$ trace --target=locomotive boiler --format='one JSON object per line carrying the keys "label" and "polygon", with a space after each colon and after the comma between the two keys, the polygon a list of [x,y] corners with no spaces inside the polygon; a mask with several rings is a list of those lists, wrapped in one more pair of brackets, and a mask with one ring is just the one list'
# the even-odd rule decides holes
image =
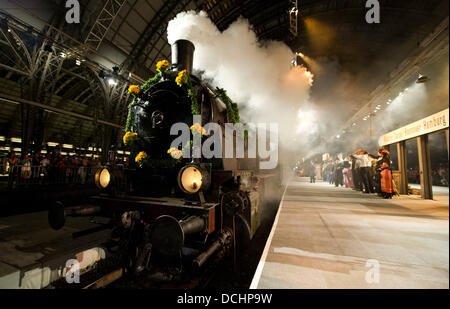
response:
{"label": "locomotive boiler", "polygon": [[[121,266],[132,272],[152,271],[165,274],[165,278],[172,278],[168,273],[202,268],[205,264],[210,263],[247,247],[260,225],[265,188],[269,183],[273,171],[259,171],[259,158],[206,158],[202,155],[195,158],[185,158],[181,153],[187,149],[171,147],[174,139],[172,128],[175,123],[184,123],[192,130],[192,134],[203,134],[203,124],[214,123],[221,127],[224,141],[225,124],[236,121],[237,106],[221,96],[217,89],[213,89],[204,81],[192,74],[195,46],[187,40],[180,40],[172,45],[172,65],[164,62],[159,65],[157,76],[136,90],[135,99],[130,107],[127,124],[127,137],[132,141],[130,166],[126,167],[112,162],[95,173],[95,182],[102,192],[88,205],[65,209],[63,203],[55,203],[49,211],[49,223],[55,229],[61,229],[70,216],[103,216],[109,218],[111,223],[81,234],[91,233],[107,228],[113,230],[106,249],[119,255]],[[188,143],[188,150],[195,152],[192,143]],[[234,131],[235,139],[243,132]],[[194,123],[194,115],[198,115],[198,123]]]}

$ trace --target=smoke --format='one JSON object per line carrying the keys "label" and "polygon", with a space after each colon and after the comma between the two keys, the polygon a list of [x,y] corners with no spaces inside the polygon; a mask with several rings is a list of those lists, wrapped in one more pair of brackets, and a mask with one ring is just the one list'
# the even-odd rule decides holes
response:
{"label": "smoke", "polygon": [[168,24],[168,40],[171,45],[178,39],[188,39],[195,44],[194,70],[214,86],[226,89],[231,99],[239,104],[242,118],[244,122],[260,123],[274,122],[279,124],[280,140],[288,149],[294,149],[299,146],[294,142],[298,134],[297,128],[301,120],[298,116],[299,110],[304,107],[309,97],[309,92],[313,82],[313,75],[303,67],[293,67],[291,63],[295,55],[288,46],[281,42],[275,41],[269,41],[259,42],[247,19],[240,18],[221,33],[203,11],[199,13],[190,11],[180,13]]}

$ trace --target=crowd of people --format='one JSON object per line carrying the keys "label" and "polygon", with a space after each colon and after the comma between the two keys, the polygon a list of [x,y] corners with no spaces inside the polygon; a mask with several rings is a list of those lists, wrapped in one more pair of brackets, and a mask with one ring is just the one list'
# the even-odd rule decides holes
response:
{"label": "crowd of people", "polygon": [[310,162],[309,171],[310,182],[315,183],[317,179],[322,180],[337,187],[344,187],[353,189],[368,194],[377,194],[381,197],[387,199],[391,199],[394,195],[398,194],[392,175],[392,163],[389,151],[385,149],[379,149],[377,155],[371,155],[364,148],[356,151],[352,154],[345,158],[329,159],[320,163],[315,162],[314,160]]}
{"label": "crowd of people", "polygon": [[[440,186],[447,187],[449,186],[448,177],[449,172],[448,167],[441,164],[439,167],[436,167],[432,169],[432,182],[434,186]],[[420,184],[420,173],[418,169],[414,168],[409,168],[407,174],[409,183],[412,184]]]}
{"label": "crowd of people", "polygon": [[15,182],[26,183],[33,183],[37,182],[41,183],[78,183],[85,184],[95,170],[107,163],[98,158],[83,156],[62,156],[58,150],[44,155],[39,152],[30,155],[26,154],[22,156],[13,152],[9,153],[7,157],[3,159],[1,163],[4,174],[9,175],[9,181],[10,185]]}

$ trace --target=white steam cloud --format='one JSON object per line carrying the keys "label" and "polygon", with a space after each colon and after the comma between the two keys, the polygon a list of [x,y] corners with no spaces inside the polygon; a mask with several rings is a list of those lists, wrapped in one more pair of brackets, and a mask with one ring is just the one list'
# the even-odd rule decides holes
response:
{"label": "white steam cloud", "polygon": [[299,124],[298,113],[307,101],[309,97],[309,92],[313,82],[313,75],[303,67],[292,67],[291,62],[295,55],[288,46],[281,42],[273,41],[259,42],[248,21],[241,17],[226,30],[221,33],[203,11],[199,13],[191,11],[178,14],[168,25],[168,40],[171,45],[177,40],[184,39],[191,41],[195,45],[194,70],[202,73],[203,78],[209,80],[214,87],[225,88],[232,100],[238,102],[244,122],[278,122],[280,130],[280,139],[284,146],[298,147],[294,142]]}

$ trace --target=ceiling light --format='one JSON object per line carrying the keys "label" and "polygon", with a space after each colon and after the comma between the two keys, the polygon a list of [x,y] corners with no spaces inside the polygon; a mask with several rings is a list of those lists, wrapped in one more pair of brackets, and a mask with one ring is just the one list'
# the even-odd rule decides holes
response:
{"label": "ceiling light", "polygon": [[297,66],[301,67],[302,66],[308,70],[309,71],[311,71],[308,64],[307,64],[303,58],[304,56],[301,52],[297,52],[295,55],[295,57],[292,61],[292,65],[295,67]]}
{"label": "ceiling light", "polygon": [[117,80],[114,78],[111,77],[107,79],[109,80],[107,81],[110,86],[114,86],[117,85]]}
{"label": "ceiling light", "polygon": [[426,76],[419,74],[419,77],[416,82],[417,84],[421,84],[425,83],[429,81],[429,78]]}

